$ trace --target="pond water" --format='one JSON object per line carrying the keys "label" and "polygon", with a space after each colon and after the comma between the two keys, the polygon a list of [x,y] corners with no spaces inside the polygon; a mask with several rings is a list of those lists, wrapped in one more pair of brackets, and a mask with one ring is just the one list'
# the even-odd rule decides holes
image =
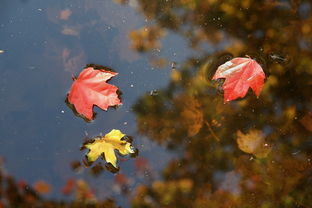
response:
{"label": "pond water", "polygon": [[[0,11],[0,106],[2,110],[0,117],[0,190],[0,207],[197,207],[265,207],[311,207],[312,201],[312,93],[312,2],[303,0],[293,1],[252,1],[248,0],[236,1],[154,0],[56,0],[52,1],[24,0],[17,1],[2,0]],[[119,73],[108,82],[120,88],[122,105],[104,112],[95,106],[96,118],[90,123],[76,115],[67,105],[65,100],[73,82],[72,75],[77,76],[87,64],[104,65]],[[223,80],[211,81],[212,77],[219,66],[235,57],[251,57],[261,65],[267,77],[259,98],[250,89],[245,97],[224,103]],[[140,152],[135,158],[118,156],[119,173],[113,173],[105,168],[105,161],[100,159],[88,168],[82,162],[87,151],[79,151],[85,139],[108,133],[111,129],[118,129],[133,138],[133,144]]]}

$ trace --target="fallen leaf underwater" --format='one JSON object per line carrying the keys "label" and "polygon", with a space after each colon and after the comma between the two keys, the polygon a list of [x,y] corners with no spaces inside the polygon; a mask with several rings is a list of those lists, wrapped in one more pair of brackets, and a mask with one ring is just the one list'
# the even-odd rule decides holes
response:
{"label": "fallen leaf underwater", "polygon": [[271,149],[270,145],[267,144],[263,135],[261,131],[253,129],[252,129],[247,133],[245,134],[240,131],[237,131],[236,136],[237,134],[237,138],[236,141],[238,145],[239,149],[246,153],[252,154],[259,158],[264,158],[270,153]]}
{"label": "fallen leaf underwater", "polygon": [[93,104],[104,110],[108,110],[108,107],[113,106],[120,105],[121,103],[117,93],[118,87],[105,83],[110,79],[118,74],[118,73],[101,69],[94,69],[94,67],[87,67],[82,71],[77,79],[75,79],[70,91],[68,95],[68,103],[73,104],[77,112],[82,115],[89,120],[93,120]]}
{"label": "fallen leaf underwater", "polygon": [[216,80],[221,78],[225,78],[225,81],[222,87],[224,91],[224,102],[228,102],[236,99],[240,97],[243,98],[247,94],[249,87],[253,90],[257,97],[259,96],[263,86],[265,77],[263,70],[259,64],[254,60],[250,58],[235,58],[219,66],[212,79],[212,80]]}

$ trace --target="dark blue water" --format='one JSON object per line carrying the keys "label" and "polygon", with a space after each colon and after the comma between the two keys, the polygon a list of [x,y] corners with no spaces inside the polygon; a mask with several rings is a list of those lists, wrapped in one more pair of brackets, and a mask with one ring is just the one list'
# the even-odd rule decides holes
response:
{"label": "dark blue water", "polygon": [[[76,174],[69,165],[74,160],[79,160],[83,158],[83,153],[78,150],[87,134],[90,137],[105,134],[114,128],[134,137],[134,146],[140,149],[140,156],[148,158],[150,163],[155,171],[164,165],[172,155],[142,136],[137,135],[135,118],[132,111],[132,106],[139,96],[166,85],[168,81],[171,68],[169,64],[162,70],[149,64],[148,57],[132,51],[129,46],[128,32],[147,23],[144,18],[129,6],[122,6],[110,1],[2,1],[0,25],[1,29],[0,39],[1,45],[0,49],[4,51],[0,56],[1,73],[0,92],[1,119],[0,150],[1,156],[5,158],[5,169],[18,180],[26,180],[30,185],[39,180],[43,180],[52,185],[54,191],[48,196],[55,198],[62,197],[59,191],[68,178],[83,178],[94,187],[101,196],[108,196],[116,194],[112,189],[114,182],[114,175],[108,172],[95,179],[85,170]],[[123,105],[117,109],[110,109],[106,112],[95,108],[97,116],[94,122],[87,123],[81,118],[74,115],[64,102],[72,83],[71,74],[78,75],[85,65],[91,63],[105,65],[120,73],[109,82],[118,86],[122,93],[122,99]],[[180,61],[188,52],[182,40],[172,35],[165,40],[172,43],[170,48],[163,51],[154,53],[154,56],[165,56],[174,61]],[[135,176],[133,160],[120,163],[122,173],[130,177]],[[163,159],[159,161],[160,154]]]}

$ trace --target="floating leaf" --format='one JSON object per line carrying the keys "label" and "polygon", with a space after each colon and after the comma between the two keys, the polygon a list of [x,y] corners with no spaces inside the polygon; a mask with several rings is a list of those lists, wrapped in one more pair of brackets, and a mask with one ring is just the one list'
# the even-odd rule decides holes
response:
{"label": "floating leaf", "polygon": [[89,120],[93,120],[93,105],[96,105],[105,111],[109,106],[113,106],[121,104],[120,100],[117,93],[118,88],[116,86],[105,83],[107,81],[119,73],[103,70],[105,69],[96,69],[93,67],[86,67],[80,74],[78,78],[74,78],[75,80],[68,96],[68,102],[73,105],[78,113],[84,116]]}
{"label": "floating leaf", "polygon": [[115,150],[119,150],[117,151],[122,155],[135,154],[136,151],[134,149],[129,138],[119,130],[113,129],[107,134],[103,137],[98,137],[92,140],[93,141],[88,141],[84,144],[82,149],[87,148],[90,150],[86,155],[87,161],[91,163],[97,160],[99,156],[102,156],[104,160],[108,163],[112,164],[114,168],[118,169],[117,168],[117,159],[115,154]]}
{"label": "floating leaf", "polygon": [[243,98],[247,93],[250,86],[256,95],[259,96],[262,89],[264,83],[265,75],[260,65],[254,60],[250,58],[235,58],[231,60],[218,67],[218,68],[212,79],[216,80],[220,78],[225,78],[225,81],[221,88],[224,90],[224,103],[229,101],[234,100],[240,97]]}
{"label": "floating leaf", "polygon": [[244,152],[255,155],[256,157],[263,158],[267,156],[270,152],[271,151],[271,147],[266,143],[261,131],[257,130],[251,130],[246,134],[244,134],[240,131],[237,132],[237,139],[238,147]]}

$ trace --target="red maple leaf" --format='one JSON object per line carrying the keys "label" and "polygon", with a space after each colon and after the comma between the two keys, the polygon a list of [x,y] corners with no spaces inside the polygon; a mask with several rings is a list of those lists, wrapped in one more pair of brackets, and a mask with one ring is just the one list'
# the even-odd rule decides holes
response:
{"label": "red maple leaf", "polygon": [[68,102],[73,105],[78,113],[86,117],[87,119],[92,120],[93,112],[93,105],[97,106],[106,111],[109,106],[113,106],[121,104],[120,100],[117,93],[118,88],[116,86],[105,83],[107,81],[119,73],[103,70],[105,69],[95,69],[92,67],[87,67],[82,71],[77,79],[74,78],[74,82],[71,88],[70,92],[68,96]]}
{"label": "red maple leaf", "polygon": [[243,98],[247,94],[249,87],[253,90],[257,97],[259,96],[262,89],[264,83],[265,75],[260,65],[254,60],[250,58],[235,58],[219,66],[217,70],[212,79],[215,80],[221,78],[225,78],[225,82],[222,86],[224,93],[224,103],[238,98],[239,97]]}

